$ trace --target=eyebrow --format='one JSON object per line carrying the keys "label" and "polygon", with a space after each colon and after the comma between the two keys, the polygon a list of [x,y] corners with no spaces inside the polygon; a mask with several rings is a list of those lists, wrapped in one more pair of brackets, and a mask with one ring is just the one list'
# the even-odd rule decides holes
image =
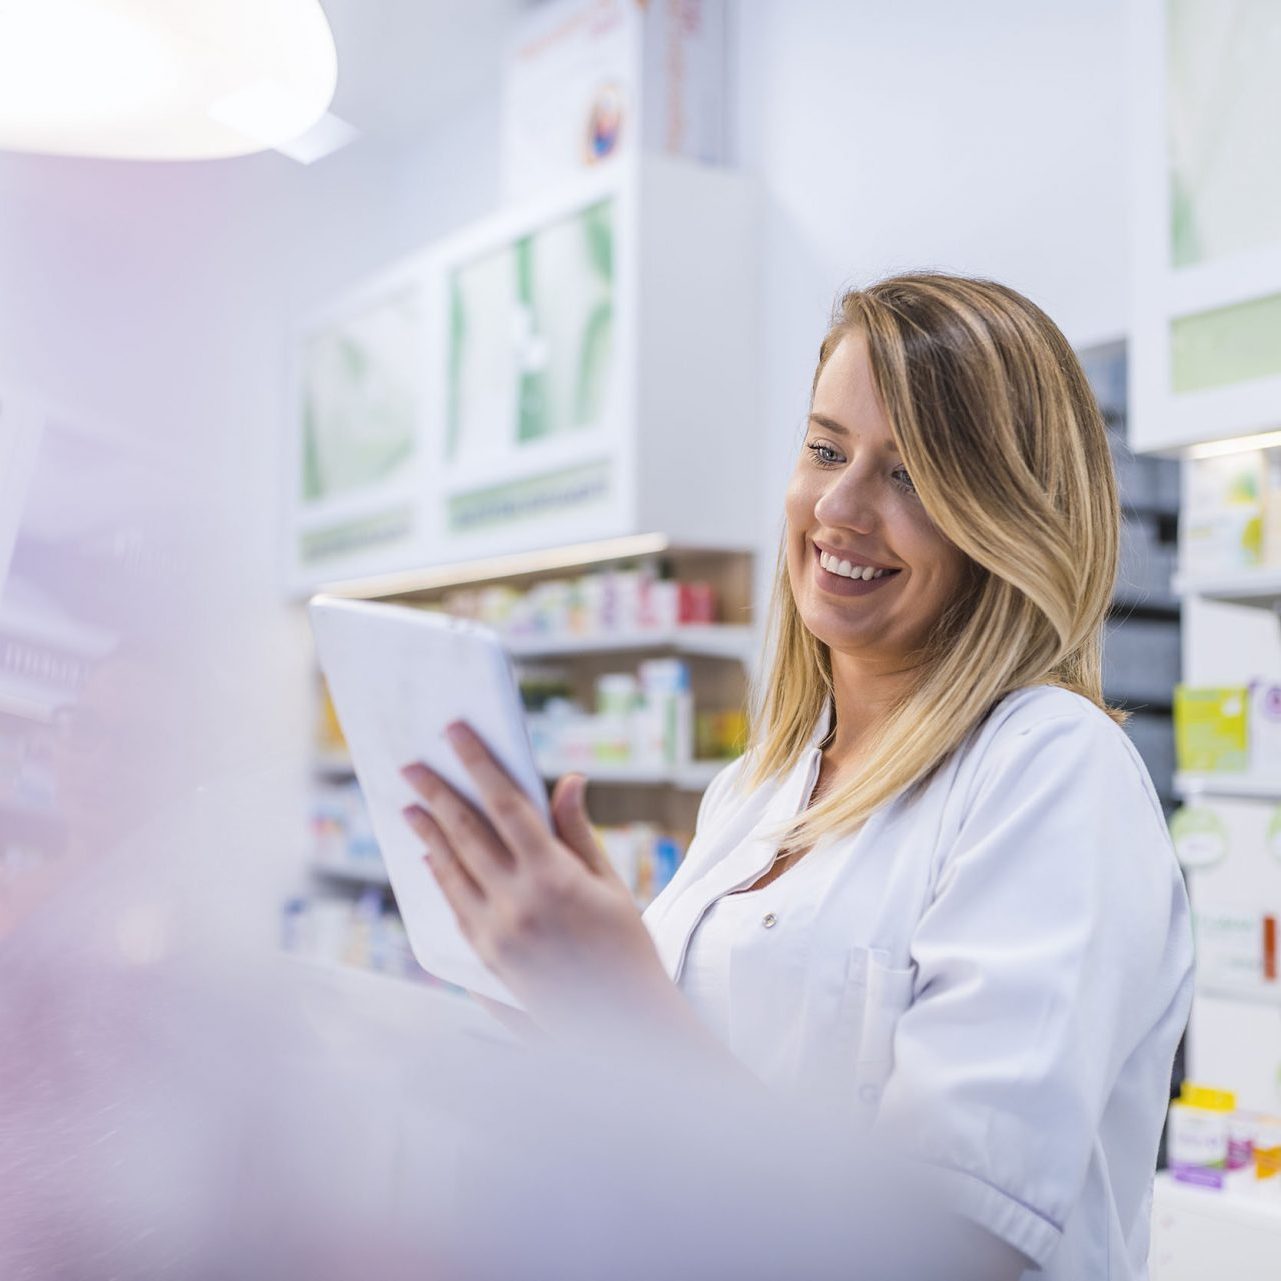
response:
{"label": "eyebrow", "polygon": [[[819,413],[811,413],[808,418],[809,422],[841,436],[848,437],[852,434],[847,428],[835,420]],[[883,446],[884,452],[897,454],[901,452],[895,442],[891,439],[887,444]]]}

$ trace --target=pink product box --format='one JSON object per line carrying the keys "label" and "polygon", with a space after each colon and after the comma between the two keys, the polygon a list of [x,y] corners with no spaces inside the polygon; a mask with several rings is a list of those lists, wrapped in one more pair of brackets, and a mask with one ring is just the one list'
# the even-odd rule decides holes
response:
{"label": "pink product box", "polygon": [[706,582],[681,582],[679,587],[678,624],[713,624],[716,620],[716,608],[715,591],[712,585]]}

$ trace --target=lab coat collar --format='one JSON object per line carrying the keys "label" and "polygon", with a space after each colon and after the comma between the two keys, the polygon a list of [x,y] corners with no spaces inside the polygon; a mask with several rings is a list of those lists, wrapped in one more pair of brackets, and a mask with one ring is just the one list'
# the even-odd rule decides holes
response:
{"label": "lab coat collar", "polygon": [[814,728],[807,743],[807,747],[812,748],[816,747],[824,740],[831,729],[835,714],[833,697],[829,695],[821,708]]}
{"label": "lab coat collar", "polygon": [[[822,754],[819,745],[830,730],[835,709],[829,696],[804,749],[789,774],[776,783],[764,785],[774,789],[749,834],[721,856],[714,859],[708,869],[674,901],[660,924],[658,949],[665,968],[673,980],[678,980],[689,940],[705,911],[721,896],[754,883],[774,861],[777,845],[760,834],[800,813],[815,783]],[[733,840],[736,834],[732,826],[726,832],[709,832],[710,840]]]}

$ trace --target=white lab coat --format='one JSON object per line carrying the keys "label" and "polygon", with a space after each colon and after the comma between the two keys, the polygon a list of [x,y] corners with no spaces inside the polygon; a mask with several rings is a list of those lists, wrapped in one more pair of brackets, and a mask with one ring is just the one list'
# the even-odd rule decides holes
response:
{"label": "white lab coat", "polygon": [[947,1171],[966,1214],[1031,1258],[1052,1281],[1138,1281],[1146,1272],[1152,1174],[1166,1105],[1172,1059],[1192,1001],[1192,938],[1186,892],[1151,779],[1124,731],[1085,698],[1062,689],[1034,685],[1005,697],[926,786],[892,800],[849,837],[821,843],[767,887],[723,899],[760,877],[774,853],[757,831],[803,810],[813,789],[832,712],[830,701],[793,771],[747,794],[735,788],[745,756],[718,772],[702,799],[694,838],[680,869],[643,916],[668,972],[737,1056],[767,1082],[783,1089],[832,1089],[879,1125],[908,1125],[922,1154]]}

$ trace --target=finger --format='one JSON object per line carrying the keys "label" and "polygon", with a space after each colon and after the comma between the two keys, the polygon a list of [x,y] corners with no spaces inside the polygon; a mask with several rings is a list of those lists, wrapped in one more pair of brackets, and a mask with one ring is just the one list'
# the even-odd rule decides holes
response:
{"label": "finger", "polygon": [[484,803],[485,812],[506,847],[519,860],[534,862],[549,858],[557,843],[544,816],[491,752],[482,739],[464,722],[458,721],[447,727],[447,736],[475,783]]}
{"label": "finger", "polygon": [[485,815],[434,771],[421,763],[414,763],[402,769],[402,775],[430,808],[430,815],[442,831],[452,852],[463,864],[479,886],[492,886],[496,878],[509,871],[514,863],[513,857]]}
{"label": "finger", "polygon": [[560,778],[554,786],[550,804],[556,831],[561,840],[578,854],[592,871],[604,874],[613,869],[597,839],[585,807],[586,777],[580,774],[570,774]]}
{"label": "finger", "polygon": [[484,910],[484,896],[480,887],[451,849],[445,835],[427,812],[417,805],[411,805],[402,810],[406,819],[425,845],[425,859],[465,935],[470,937],[472,925],[477,922],[479,913]]}

